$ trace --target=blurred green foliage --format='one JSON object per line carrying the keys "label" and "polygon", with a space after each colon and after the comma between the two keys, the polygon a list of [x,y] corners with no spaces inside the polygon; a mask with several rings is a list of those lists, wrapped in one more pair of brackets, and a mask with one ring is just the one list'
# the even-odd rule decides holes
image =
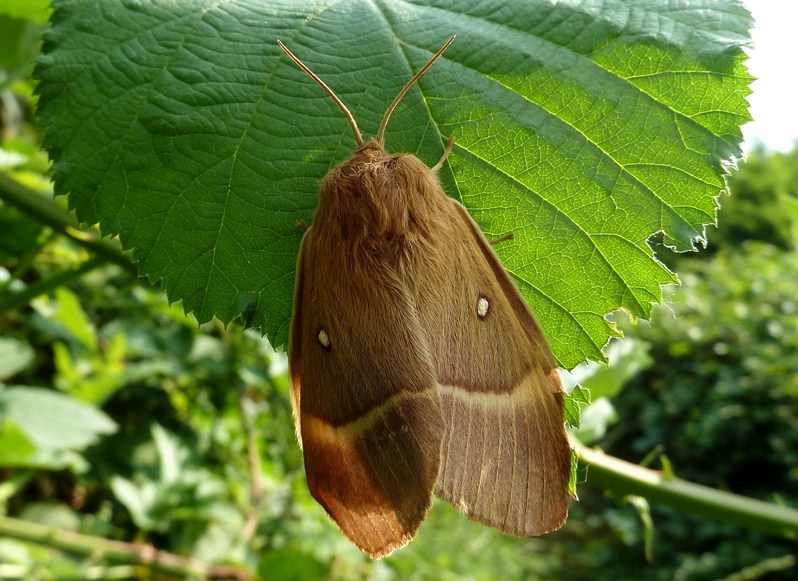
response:
{"label": "blurred green foliage", "polygon": [[[107,539],[148,542],[163,550],[211,563],[239,565],[265,579],[579,579],[714,579],[740,572],[740,579],[795,577],[795,549],[792,544],[648,505],[643,499],[613,499],[582,485],[566,528],[541,539],[514,539],[468,521],[446,504],[436,504],[414,543],[381,562],[369,562],[343,537],[307,492],[288,399],[285,359],[255,333],[216,324],[202,326],[119,267],[106,265],[69,275],[89,259],[86,248],[40,224],[15,207],[0,203],[0,300],[34,286],[62,280],[22,307],[0,311],[0,514]],[[657,310],[650,324],[622,325],[631,341],[611,349],[609,370],[597,364],[575,378],[592,388],[594,402],[583,414],[580,437],[629,460],[669,464],[679,476],[715,487],[794,505],[798,502],[798,289],[798,257],[794,251],[798,149],[785,154],[756,150],[732,177],[732,197],[721,196],[720,229],[710,231],[710,250],[678,261],[684,287],[668,291],[667,307]],[[31,41],[44,8],[37,6],[27,20],[0,15],[0,29],[17,31],[0,46],[0,67],[12,72],[0,81],[2,121],[0,173],[48,195],[47,163],[32,116]],[[155,578],[146,570],[122,566],[98,554],[78,555],[10,536],[0,537],[0,579]]]}
{"label": "blurred green foliage", "polygon": [[769,152],[760,145],[748,155],[741,169],[732,174],[729,184],[732,195],[730,199],[722,198],[721,227],[710,231],[711,244],[709,250],[735,246],[746,240],[758,240],[783,249],[793,249],[797,246],[793,230],[795,218],[790,210],[791,201],[798,200],[798,146],[789,152]]}

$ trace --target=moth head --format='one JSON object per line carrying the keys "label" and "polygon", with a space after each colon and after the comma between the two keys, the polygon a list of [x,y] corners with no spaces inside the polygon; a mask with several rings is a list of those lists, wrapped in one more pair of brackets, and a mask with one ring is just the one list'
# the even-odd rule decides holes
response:
{"label": "moth head", "polygon": [[[323,81],[308,67],[289,50],[281,41],[277,39],[277,44],[298,67],[309,76],[326,91],[343,112],[353,130],[359,149],[366,145],[353,115],[327,84]],[[393,111],[407,92],[415,83],[435,62],[451,44],[456,36],[452,36],[437,52],[408,82],[397,95],[386,111],[384,115],[377,134],[373,141],[382,149],[384,145],[384,135],[387,124]]]}

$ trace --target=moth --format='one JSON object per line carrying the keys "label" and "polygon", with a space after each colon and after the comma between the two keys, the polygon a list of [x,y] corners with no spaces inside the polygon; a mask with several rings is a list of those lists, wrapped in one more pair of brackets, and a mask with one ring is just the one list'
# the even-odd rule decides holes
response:
{"label": "moth", "polygon": [[279,41],[280,48],[338,104],[351,126],[359,146],[353,155],[324,176],[314,216],[303,237],[298,262],[289,347],[290,382],[298,439],[302,445],[309,489],[348,538],[374,559],[386,556],[412,539],[429,510],[433,494],[451,503],[469,518],[517,536],[537,535],[559,528],[566,519],[569,501],[570,449],[564,428],[561,385],[554,358],[543,333],[492,248],[462,205],[446,195],[436,179],[454,145],[451,139],[440,160],[431,169],[413,154],[388,154],[383,143],[388,120],[402,97],[451,44],[453,36],[401,90],[385,113],[375,139],[364,141],[352,114],[329,87]]}

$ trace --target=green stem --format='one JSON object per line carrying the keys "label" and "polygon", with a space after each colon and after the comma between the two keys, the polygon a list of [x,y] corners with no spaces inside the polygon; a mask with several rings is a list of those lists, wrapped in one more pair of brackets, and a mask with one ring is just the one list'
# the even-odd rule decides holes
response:
{"label": "green stem", "polygon": [[89,555],[93,558],[113,561],[117,563],[145,566],[156,572],[168,575],[219,580],[226,579],[244,581],[252,579],[252,574],[245,570],[230,566],[216,566],[158,550],[150,545],[129,543],[99,538],[59,529],[23,520],[0,516],[0,537],[7,537],[39,544],[82,555]]}
{"label": "green stem", "polygon": [[90,233],[81,231],[77,222],[72,215],[64,211],[62,207],[52,199],[26,187],[0,172],[0,198],[6,203],[17,208],[29,216],[46,225],[88,249],[93,253],[122,267],[134,276],[138,276],[136,268],[122,252],[117,243],[103,239],[98,240]]}
{"label": "green stem", "polygon": [[87,261],[76,268],[67,270],[29,285],[19,292],[6,293],[0,296],[0,314],[18,309],[40,295],[48,293],[51,290],[67,284],[74,280],[78,279],[87,273],[97,268],[101,267],[107,263],[105,259],[97,257]]}
{"label": "green stem", "polygon": [[574,446],[581,462],[589,467],[588,482],[597,485],[614,494],[643,496],[651,502],[670,506],[682,512],[791,539],[798,538],[798,511],[789,507],[766,502],[699,485],[612,457],[572,440]]}

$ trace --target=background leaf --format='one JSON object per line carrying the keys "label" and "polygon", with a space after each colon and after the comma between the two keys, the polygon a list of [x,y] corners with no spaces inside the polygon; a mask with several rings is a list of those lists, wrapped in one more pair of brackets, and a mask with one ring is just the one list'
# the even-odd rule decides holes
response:
{"label": "background leaf", "polygon": [[96,441],[99,435],[113,433],[117,426],[106,414],[94,407],[81,403],[61,394],[46,389],[19,386],[0,389],[4,420],[16,424],[27,437],[39,448],[50,450],[63,450],[73,448],[82,448]]}
{"label": "background leaf", "polygon": [[5,380],[28,367],[33,361],[35,354],[32,348],[27,343],[8,337],[0,337],[0,381]]}
{"label": "background leaf", "polygon": [[661,230],[667,243],[686,250],[704,236],[704,225],[713,222],[725,164],[738,155],[750,78],[742,67],[750,15],[739,3],[714,1],[565,3],[514,1],[501,4],[460,2],[294,2],[216,1],[109,3],[61,0],[38,69],[41,117],[54,166],[57,193],[67,194],[81,221],[100,224],[104,234],[119,234],[144,273],[202,322],[216,316],[226,323],[238,317],[263,330],[277,347],[287,340],[297,250],[316,203],[318,181],[335,164],[354,152],[354,139],[335,104],[278,51],[278,37],[336,90],[367,134],[375,132],[381,116],[400,87],[452,33],[459,39],[405,98],[388,127],[387,148],[413,152],[432,165],[451,135],[458,143],[441,178],[448,193],[464,203],[490,239],[512,231],[515,240],[498,245],[499,254],[536,313],[561,364],[569,369],[586,358],[601,358],[600,349],[614,331],[603,315],[621,307],[634,317],[647,316],[663,285],[677,279],[653,257],[646,239]]}
{"label": "background leaf", "polygon": [[49,0],[4,0],[2,7],[0,7],[0,14],[4,14],[19,18],[25,18],[40,22],[45,22],[49,13]]}

